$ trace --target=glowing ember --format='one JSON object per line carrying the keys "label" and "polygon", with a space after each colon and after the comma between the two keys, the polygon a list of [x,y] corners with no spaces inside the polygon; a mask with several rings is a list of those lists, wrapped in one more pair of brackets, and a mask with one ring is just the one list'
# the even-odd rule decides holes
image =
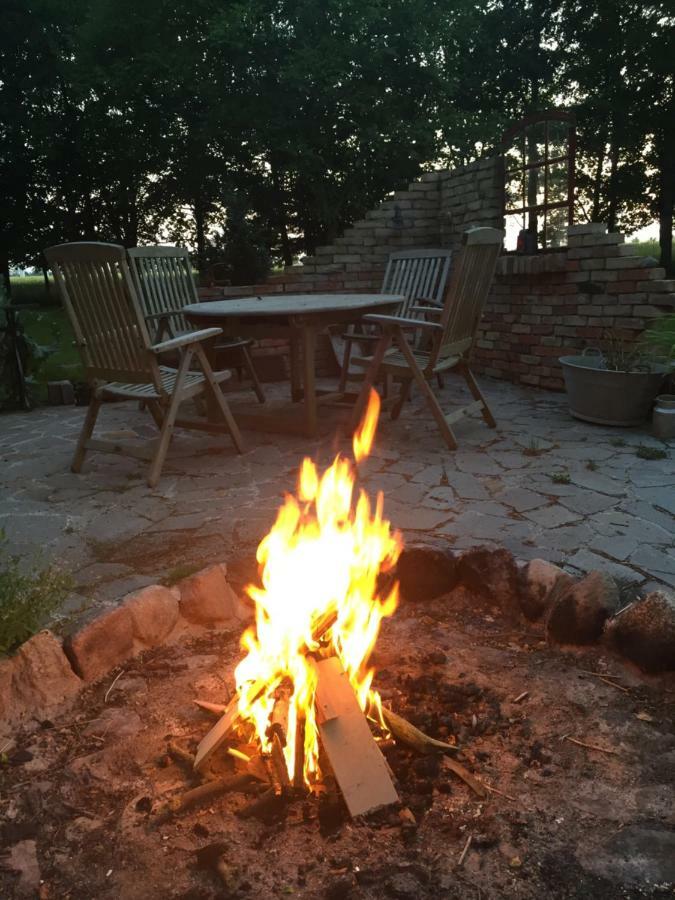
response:
{"label": "glowing ember", "polygon": [[[382,619],[393,614],[399,597],[397,584],[384,599],[377,595],[378,574],[393,569],[402,548],[402,538],[382,516],[383,498],[379,492],[374,510],[364,490],[355,491],[356,469],[350,461],[338,455],[332,464],[321,476],[310,458],[303,459],[296,496],[288,495],[271,530],[258,546],[257,557],[261,570],[262,588],[251,585],[246,589],[256,606],[255,626],[244,633],[241,644],[248,653],[235,670],[241,717],[253,725],[264,752],[272,750],[268,731],[277,696],[283,691],[290,694],[284,754],[289,775],[293,777],[297,720],[304,722],[304,780],[309,784],[318,776],[318,736],[314,705],[316,673],[308,652],[319,650],[318,631],[324,631],[322,655],[337,655],[351,682],[363,711],[379,715],[380,697],[371,687],[374,671],[368,667],[368,659],[377,638]],[[358,462],[370,453],[380,408],[379,396],[372,390],[364,418],[353,438],[354,457]],[[255,681],[264,681],[265,689],[260,695],[250,688]]]}

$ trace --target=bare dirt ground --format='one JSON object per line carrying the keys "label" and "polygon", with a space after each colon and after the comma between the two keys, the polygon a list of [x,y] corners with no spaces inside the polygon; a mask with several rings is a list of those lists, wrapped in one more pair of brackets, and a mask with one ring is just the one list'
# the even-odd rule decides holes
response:
{"label": "bare dirt ground", "polygon": [[[194,696],[224,703],[232,688],[232,669],[239,657],[238,634],[218,633],[182,646],[161,649],[130,662],[113,686],[114,673],[86,691],[73,710],[31,735],[19,736],[1,771],[1,839],[18,871],[0,871],[0,895],[81,900],[232,897],[249,898],[287,897],[363,900],[370,898],[600,898],[672,897],[675,890],[675,680],[641,678],[598,650],[568,652],[548,647],[538,626],[512,625],[460,589],[427,604],[403,604],[392,620],[386,621],[375,653],[376,683],[388,704],[432,735],[461,745],[458,759],[493,791],[483,800],[445,768],[442,756],[421,757],[399,746],[387,751],[406,813],[391,807],[360,821],[350,821],[339,805],[311,798],[292,802],[265,821],[235,815],[252,797],[239,793],[227,794],[157,825],[153,821],[160,803],[194,784],[183,767],[166,757],[167,738],[192,750],[213,722],[192,704]],[[197,850],[222,841],[228,885],[196,866]],[[621,688],[588,673],[610,673]],[[574,744],[569,738],[604,748],[605,752]]]}

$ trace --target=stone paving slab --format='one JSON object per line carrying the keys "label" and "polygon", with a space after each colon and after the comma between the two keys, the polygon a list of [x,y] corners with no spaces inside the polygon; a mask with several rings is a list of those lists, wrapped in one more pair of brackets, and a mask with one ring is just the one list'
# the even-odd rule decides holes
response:
{"label": "stone paving slab", "polygon": [[[454,454],[445,447],[419,396],[413,397],[395,423],[384,414],[371,458],[361,466],[361,482],[371,492],[384,491],[385,510],[409,541],[433,537],[460,549],[482,543],[506,547],[524,560],[542,556],[577,573],[600,567],[631,583],[675,586],[675,441],[664,445],[643,429],[614,429],[577,422],[569,416],[564,397],[487,380],[483,384],[499,425],[489,430],[478,416],[466,418],[455,427],[461,447]],[[316,440],[246,432],[248,453],[238,457],[227,438],[177,430],[162,479],[153,491],[146,486],[143,462],[99,453],[89,455],[81,475],[69,472],[70,460],[85,410],[62,407],[0,416],[0,522],[10,550],[23,556],[23,567],[54,561],[73,574],[77,588],[66,609],[77,610],[121,596],[133,584],[168,580],[184,566],[202,567],[211,561],[247,560],[253,573],[256,545],[272,524],[285,490],[293,488],[301,457],[311,455],[325,467],[338,451],[349,452],[350,443],[338,430],[339,413],[322,412],[323,436]],[[149,435],[153,426],[135,404],[106,404],[101,415],[101,431]],[[447,378],[442,400],[447,409],[465,395],[455,379]],[[647,460],[635,455],[640,445],[664,449],[667,458]],[[272,394],[287,390],[279,386],[269,388]]]}

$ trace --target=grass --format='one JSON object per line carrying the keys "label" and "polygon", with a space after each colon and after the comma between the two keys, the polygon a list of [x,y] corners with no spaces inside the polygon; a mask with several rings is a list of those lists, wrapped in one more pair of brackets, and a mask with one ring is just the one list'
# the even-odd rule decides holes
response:
{"label": "grass", "polygon": [[84,380],[84,372],[79,354],[73,344],[74,336],[65,311],[58,303],[53,282],[48,295],[41,275],[11,279],[12,304],[19,307],[30,305],[40,307],[20,309],[17,314],[18,323],[31,345],[32,355],[27,373],[31,398],[34,403],[45,403],[47,395],[47,385],[48,381],[69,380],[75,382]]}
{"label": "grass", "polygon": [[643,445],[639,445],[636,450],[636,456],[642,459],[649,460],[658,460],[667,458],[668,455],[666,451],[660,448]]}
{"label": "grass", "polygon": [[5,536],[0,532],[0,653],[7,653],[29,638],[45,625],[50,615],[60,606],[73,586],[71,577],[52,566],[42,568],[26,573],[19,557],[7,554],[3,546]]}
{"label": "grass", "polygon": [[626,440],[620,437],[615,438],[611,438],[609,442],[611,446],[616,447],[626,447]]}
{"label": "grass", "polygon": [[558,472],[554,472],[550,474],[550,477],[553,482],[557,484],[570,484],[571,478],[569,472],[565,471]]}
{"label": "grass", "polygon": [[169,570],[161,583],[167,587],[172,587],[180,581],[198,572],[202,567],[197,564],[181,564]]}
{"label": "grass", "polygon": [[10,285],[12,304],[17,305],[33,304],[46,305],[58,305],[57,291],[52,277],[49,278],[49,290],[47,290],[42,274],[31,276],[15,277],[11,279]]}
{"label": "grass", "polygon": [[528,446],[523,449],[523,455],[530,457],[538,457],[546,452],[546,448],[542,447],[538,442],[536,438],[531,438],[529,442]]}
{"label": "grass", "polygon": [[629,243],[630,248],[637,255],[647,257],[652,257],[659,261],[660,255],[660,246],[658,240],[652,239],[653,240],[639,241],[636,240]]}
{"label": "grass", "polygon": [[598,467],[596,462],[593,460],[588,460],[586,463],[586,468],[590,471],[596,471]]}

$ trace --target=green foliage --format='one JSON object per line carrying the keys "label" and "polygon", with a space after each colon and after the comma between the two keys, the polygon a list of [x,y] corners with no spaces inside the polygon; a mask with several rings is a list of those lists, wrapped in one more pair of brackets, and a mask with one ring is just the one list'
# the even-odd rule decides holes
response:
{"label": "green foliage", "polygon": [[167,587],[172,587],[184,578],[187,578],[200,570],[201,566],[198,564],[181,564],[169,570],[161,583]]}
{"label": "green foliage", "polygon": [[656,321],[643,335],[643,343],[647,350],[666,365],[672,367],[675,363],[675,314]]}
{"label": "green foliage", "polygon": [[20,558],[7,553],[4,545],[6,538],[0,530],[0,653],[8,652],[30,637],[45,625],[49,617],[59,606],[72,588],[72,578],[52,566],[36,569],[27,574],[22,566]]}
{"label": "green foliage", "polygon": [[[5,0],[0,38],[0,278],[11,262],[41,265],[41,249],[64,240],[111,240],[125,245],[179,238],[196,249],[199,270],[223,255],[234,281],[264,269],[265,256],[286,263],[330,240],[383,197],[437,163],[463,164],[497,148],[503,128],[525,114],[556,104],[576,109],[579,131],[578,214],[630,230],[672,210],[673,100],[671,41],[673,19],[666,2],[587,0],[326,0],[196,0],[190,5],[164,0]],[[230,210],[233,197],[244,197],[244,234],[223,240],[238,215]]]}
{"label": "green foliage", "polygon": [[651,460],[659,460],[667,458],[668,454],[664,449],[646,445],[639,445],[636,450],[636,454],[640,459]]}
{"label": "green foliage", "polygon": [[570,473],[564,470],[557,472],[550,473],[550,477],[553,482],[557,484],[569,484],[571,480]]}

